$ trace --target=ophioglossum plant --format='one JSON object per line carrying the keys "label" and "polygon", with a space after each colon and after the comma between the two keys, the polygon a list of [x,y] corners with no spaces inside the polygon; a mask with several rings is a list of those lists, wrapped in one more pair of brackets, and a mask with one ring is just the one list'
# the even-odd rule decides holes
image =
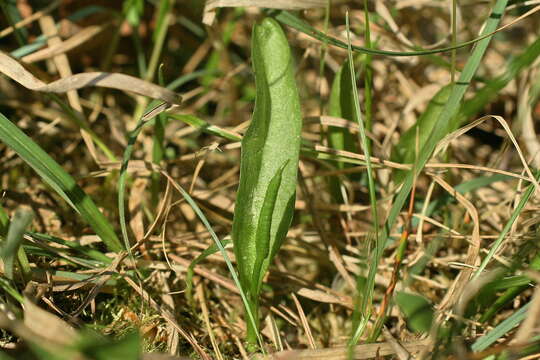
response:
{"label": "ophioglossum plant", "polygon": [[[240,182],[236,201],[232,235],[241,284],[247,296],[251,311],[258,325],[259,297],[263,278],[273,258],[284,240],[293,216],[297,173],[301,136],[302,121],[299,98],[294,76],[293,59],[284,32],[275,20],[266,17],[260,24],[254,26],[252,37],[252,59],[256,85],[256,96],[255,107],[251,124],[244,137],[242,143]],[[258,330],[248,321],[248,342],[255,343]]]}

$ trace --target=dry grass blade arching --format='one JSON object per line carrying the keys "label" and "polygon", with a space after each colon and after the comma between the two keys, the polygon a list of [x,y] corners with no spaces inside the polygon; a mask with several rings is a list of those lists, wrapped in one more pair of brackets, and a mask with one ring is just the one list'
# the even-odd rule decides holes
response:
{"label": "dry grass blade arching", "polygon": [[269,8],[289,10],[300,10],[314,8],[324,8],[327,4],[327,0],[295,0],[293,1],[287,0],[212,0],[207,0],[205,4],[203,20],[203,23],[211,26],[215,19],[215,11],[217,8],[228,7],[242,7],[246,6],[253,7]]}
{"label": "dry grass blade arching", "polygon": [[439,306],[442,310],[456,303],[462,294],[464,287],[467,283],[472,273],[480,251],[481,242],[480,237],[480,222],[477,210],[473,204],[461,194],[455,191],[455,189],[438,175],[432,175],[433,180],[443,188],[451,195],[455,197],[458,202],[464,206],[471,217],[473,222],[473,227],[471,239],[468,249],[465,262],[466,266],[454,280],[450,288]]}
{"label": "dry grass blade arching", "polygon": [[478,126],[485,121],[489,119],[496,119],[501,125],[514,146],[525,170],[528,176],[528,181],[534,184],[536,189],[540,191],[540,185],[536,180],[527,162],[519,145],[506,121],[500,116],[492,115],[488,115],[478,119],[446,136],[445,138],[441,140],[434,152],[433,157],[436,157],[439,153],[444,151],[449,145],[451,141],[464,134],[471,129]]}
{"label": "dry grass blade arching", "polygon": [[[441,186],[459,201],[467,210],[471,216],[474,224],[473,233],[465,262],[467,266],[460,273],[453,283],[445,297],[439,306],[440,309],[444,309],[456,304],[463,291],[465,285],[475,268],[475,263],[478,259],[480,248],[479,220],[478,213],[473,204],[462,195],[457,192],[445,181],[439,175],[431,175],[432,179]],[[445,151],[453,140],[466,133],[473,128],[478,126],[489,119],[493,119],[500,123],[508,137],[512,143],[528,177],[527,181],[532,182],[538,191],[539,185],[528,164],[519,145],[506,121],[500,116],[492,115],[488,115],[478,119],[448,135],[440,141],[434,152],[433,158]]]}
{"label": "dry grass blade arching", "polygon": [[7,54],[0,52],[0,71],[23,86],[31,90],[44,92],[63,93],[85,87],[92,86],[111,88],[146,96],[164,101],[170,104],[180,104],[182,100],[179,95],[169,90],[159,86],[129,75],[117,73],[95,72],[81,73],[57,80],[47,84],[38,79]]}

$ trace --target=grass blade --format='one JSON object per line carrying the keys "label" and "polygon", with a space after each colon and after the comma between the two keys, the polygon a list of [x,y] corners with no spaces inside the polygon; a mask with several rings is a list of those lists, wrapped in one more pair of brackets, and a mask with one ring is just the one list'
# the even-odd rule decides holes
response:
{"label": "grass blade", "polygon": [[490,332],[476,340],[471,347],[472,350],[476,352],[482,351],[486,349],[500,338],[505,334],[516,326],[525,319],[528,310],[530,306],[530,303],[528,303],[515,312],[509,317],[503,321],[492,330]]}
{"label": "grass blade", "polygon": [[[420,147],[426,143],[431,133],[436,122],[444,108],[447,101],[452,90],[452,85],[447,85],[439,90],[430,101],[426,109],[418,119],[416,123],[401,136],[398,144],[392,149],[392,160],[401,163],[413,163],[415,156],[416,138],[418,133],[418,143]],[[405,179],[406,171],[400,170],[396,170],[394,180],[396,184],[400,184]]]}
{"label": "grass blade", "polygon": [[23,133],[20,129],[3,115],[0,113],[0,140],[13,150],[30,166],[34,169],[43,180],[52,188],[72,207],[77,211],[103,241],[109,250],[115,252],[120,251],[122,247],[114,231],[112,226],[97,207],[91,198],[79,187],[71,176],[30,138]]}
{"label": "grass blade", "polygon": [[[159,6],[156,10],[156,27],[152,36],[154,44],[149,62],[148,67],[144,69],[144,73],[143,80],[150,81],[154,78],[156,70],[158,69],[158,65],[168,31],[172,12],[171,13],[173,2],[170,0],[160,0]],[[145,98],[138,103],[134,113],[134,119],[139,119],[142,115],[148,103],[148,99]],[[142,48],[139,56],[144,60],[144,53]]]}
{"label": "grass blade", "polygon": [[[509,82],[517,77],[520,73],[534,62],[540,54],[540,37],[530,45],[523,53],[509,60],[504,73],[497,77],[488,81],[485,86],[481,89],[470,99],[465,101],[459,112],[458,119],[452,122],[449,132],[454,131],[469,118],[474,116],[492,100],[496,97],[499,93]],[[430,101],[426,110],[414,125],[401,136],[399,142],[394,148],[392,155],[394,161],[405,163],[411,163],[414,159],[414,150],[415,144],[416,128],[419,127],[419,143],[422,147],[427,141],[439,116],[443,109],[452,89],[451,85],[447,85],[440,90]],[[396,171],[396,182],[399,183],[403,180],[405,173],[402,171]]]}
{"label": "grass blade", "polygon": [[30,237],[38,241],[42,241],[46,243],[52,242],[69,248],[70,249],[96,262],[103,264],[109,264],[113,261],[101,252],[88,246],[84,246],[79,244],[75,242],[69,241],[62,239],[46,234],[31,232],[26,232]]}
{"label": "grass blade", "polygon": [[[530,183],[513,212],[510,218],[505,225],[503,229],[500,233],[496,241],[492,245],[486,257],[483,259],[481,264],[476,271],[473,276],[472,280],[478,278],[482,273],[502,243],[502,242],[508,233],[518,217],[522,212],[525,206],[534,192],[535,188],[535,183]],[[540,180],[540,175],[536,175],[536,181]]]}
{"label": "grass blade", "polygon": [[11,280],[14,280],[14,269],[16,258],[20,248],[25,230],[32,223],[33,214],[30,209],[18,208],[11,220],[5,242],[2,247],[1,257],[4,265],[4,272],[6,277]]}
{"label": "grass blade", "polygon": [[[332,85],[329,102],[329,115],[332,116],[346,119],[352,121],[354,120],[354,115],[353,94],[351,86],[355,81],[350,79],[349,62],[345,61],[336,74]],[[332,148],[338,150],[343,150],[355,153],[357,152],[356,139],[354,135],[346,129],[329,125],[327,133],[328,144]],[[341,193],[341,185],[339,179],[332,176],[329,180],[330,189],[335,201],[343,202],[343,197]],[[338,161],[336,164],[337,169],[342,169],[349,168],[352,166]]]}
{"label": "grass blade", "polygon": [[0,237],[4,237],[7,233],[7,232],[9,225],[9,217],[6,211],[2,205],[0,203]]}
{"label": "grass blade", "polygon": [[[401,189],[397,196],[389,213],[383,234],[383,240],[379,245],[384,248],[388,236],[395,223],[400,212],[412,188],[413,180],[422,170],[434,151],[437,144],[445,135],[449,133],[455,122],[459,109],[460,103],[471,80],[478,68],[491,39],[490,37],[480,41],[474,49],[465,66],[457,82],[452,88],[449,98],[440,114],[426,143],[421,149],[418,157],[417,164],[414,170],[408,173]],[[494,6],[492,12],[487,20],[482,34],[488,34],[495,30],[503,15],[508,0],[498,0]]]}
{"label": "grass blade", "polygon": [[[470,99],[464,102],[461,108],[457,119],[453,121],[449,131],[450,132],[455,130],[468,119],[474,116],[491,101],[496,97],[499,93],[508,83],[519,75],[521,71],[529,67],[540,54],[540,37],[530,45],[523,53],[509,60],[504,73],[497,77],[488,81],[485,86],[481,89]],[[416,132],[416,128],[419,127],[419,142],[420,146],[424,145],[429,137],[437,119],[442,111],[452,89],[450,84],[440,90],[430,101],[426,110],[414,125],[401,136],[399,142],[393,150],[392,157],[394,161],[405,163],[411,163],[414,159],[414,152]],[[399,183],[403,180],[405,173],[402,171],[396,171],[396,182]]]}
{"label": "grass blade", "polygon": [[1,276],[0,277],[0,287],[5,293],[10,295],[17,301],[22,304],[24,300],[22,295],[18,292],[18,290],[14,288],[12,282],[5,278]]}
{"label": "grass blade", "polygon": [[[120,227],[125,249],[129,254],[131,260],[135,263],[131,248],[127,227],[125,203],[126,185],[128,175],[127,171],[137,138],[144,126],[149,124],[151,122],[141,117],[138,121],[134,129],[128,134],[128,143],[124,151],[120,171],[118,182],[118,206]],[[148,112],[151,110],[150,106],[146,108]]]}
{"label": "grass blade", "polygon": [[506,65],[504,73],[491,80],[488,81],[485,86],[476,93],[474,97],[464,102],[463,106],[460,112],[460,118],[453,130],[457,129],[466,119],[475,116],[487,104],[500,93],[500,92],[508,83],[514,79],[525,69],[530,66],[540,55],[540,38],[538,38],[520,54],[510,59]]}
{"label": "grass blade", "polygon": [[[239,288],[240,295],[248,317],[248,324],[255,329],[257,328],[257,321],[252,311],[251,310],[247,295],[238,276],[226,251],[223,243],[219,239],[216,233],[215,233],[207,219],[197,204],[189,194],[182,188],[178,186],[177,189],[179,191],[186,201],[193,209],[203,224],[210,234],[215,244],[218,248],[224,259],[235,284]],[[260,345],[264,354],[263,342],[260,334],[256,331],[256,338]]]}
{"label": "grass blade", "polygon": [[[185,277],[186,287],[185,292],[186,294],[186,298],[191,305],[193,302],[193,281],[192,281],[194,273],[194,269],[199,263],[203,261],[208,257],[220,251],[220,250],[215,242],[207,248],[199,255],[192,261],[186,270],[186,279]],[[220,243],[225,247],[230,243],[230,239],[225,239]]]}
{"label": "grass blade", "polygon": [[[368,139],[366,135],[366,126],[360,109],[358,92],[355,80],[356,78],[354,66],[354,61],[352,53],[350,36],[349,21],[349,16],[347,12],[346,17],[346,21],[348,49],[348,58],[354,108],[355,119],[359,127],[359,134],[362,147],[366,160],[368,185],[372,219],[375,236],[375,242],[379,241],[378,230],[379,224],[378,219],[376,191],[371,160],[370,147]],[[367,282],[365,282],[365,287],[362,292],[362,299],[360,312],[360,318],[354,325],[353,335],[349,343],[350,350],[354,347],[362,334],[365,326],[370,316],[370,310],[375,282],[380,246],[376,243],[372,263],[369,270]]]}
{"label": "grass blade", "polygon": [[[347,43],[333,37],[327,35],[303,21],[293,14],[287,11],[281,10],[267,10],[267,14],[283,24],[291,27],[296,30],[316,39],[327,43],[327,44],[346,49],[348,48]],[[443,48],[405,52],[380,50],[358,46],[351,46],[351,50],[354,52],[376,55],[395,56],[417,56],[441,53],[469,46],[487,39],[491,36],[496,29],[496,27],[488,31],[484,31],[480,37],[457,45]]]}
{"label": "grass blade", "polygon": [[193,115],[189,114],[169,114],[168,117],[177,120],[181,121],[193,127],[198,128],[202,131],[211,135],[213,135],[232,141],[241,141],[241,137],[237,134],[233,133],[214,125],[212,125],[205,121]]}

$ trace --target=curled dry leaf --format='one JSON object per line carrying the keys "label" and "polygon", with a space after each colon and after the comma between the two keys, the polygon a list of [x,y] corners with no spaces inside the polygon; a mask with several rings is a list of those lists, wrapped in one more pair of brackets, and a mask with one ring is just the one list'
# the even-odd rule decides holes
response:
{"label": "curled dry leaf", "polygon": [[215,18],[215,9],[222,7],[242,7],[246,6],[253,7],[269,8],[287,10],[300,10],[312,8],[322,8],[326,6],[328,0],[297,0],[293,1],[287,0],[275,0],[271,1],[265,0],[207,0],[205,5],[203,19],[203,23],[211,26]]}
{"label": "curled dry leaf", "polygon": [[90,86],[111,88],[135,93],[137,94],[164,101],[170,104],[180,104],[182,99],[178,94],[165,88],[125,74],[101,72],[89,72],[81,73],[57,80],[47,84],[36,78],[18,62],[5,53],[0,52],[0,71],[23,86],[31,90],[37,91],[59,93],[64,93],[70,90],[74,90]]}

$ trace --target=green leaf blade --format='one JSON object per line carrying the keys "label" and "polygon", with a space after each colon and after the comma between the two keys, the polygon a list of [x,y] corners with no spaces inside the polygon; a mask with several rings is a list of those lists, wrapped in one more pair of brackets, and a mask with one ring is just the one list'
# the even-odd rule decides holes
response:
{"label": "green leaf blade", "polygon": [[[252,38],[252,53],[257,92],[253,120],[243,139],[239,189],[236,203],[232,234],[241,283],[245,289],[261,289],[253,282],[259,282],[284,239],[293,216],[296,186],[297,166],[299,157],[302,121],[299,97],[294,77],[293,60],[285,34],[274,19],[265,19],[262,23],[254,27]],[[260,241],[260,221],[266,201],[266,196],[273,178],[281,172],[280,183],[275,195],[269,236]],[[258,252],[265,248],[269,250],[261,264]],[[253,304],[257,302],[258,294],[251,293],[248,297]],[[268,244],[257,244],[265,240]],[[256,310],[257,306],[252,304],[252,308]],[[255,268],[259,274],[254,274]]]}
{"label": "green leaf blade", "polygon": [[[355,120],[353,91],[351,85],[356,82],[350,79],[349,62],[345,61],[336,74],[332,84],[328,106],[328,115],[341,118],[351,121]],[[331,148],[338,150],[345,150],[353,153],[357,153],[356,137],[347,129],[333,126],[329,126],[327,134],[328,143]],[[330,190],[335,201],[342,203],[344,199],[341,193],[341,185],[339,179],[335,177],[330,177],[329,182]],[[340,162],[336,162],[337,169],[342,169],[349,168],[353,165]],[[355,176],[349,176],[351,179]]]}
{"label": "green leaf blade", "polygon": [[73,208],[74,208],[104,242],[110,251],[117,252],[123,249],[111,225],[92,200],[76,183],[74,179],[53,159],[30,138],[26,135],[14,124],[8,119],[4,115],[0,114],[0,140],[13,150],[52,188]]}
{"label": "green leaf blade", "polygon": [[14,280],[14,268],[16,257],[23,239],[24,232],[32,222],[33,214],[32,209],[23,208],[19,208],[15,213],[10,223],[6,239],[2,247],[1,257],[4,264],[4,269],[5,275],[9,280]]}
{"label": "green leaf blade", "polygon": [[[437,144],[444,136],[448,134],[453,125],[452,120],[455,119],[460,107],[460,103],[468,87],[470,82],[479,66],[491,39],[491,36],[478,42],[467,62],[457,82],[453,86],[447,102],[434,124],[433,129],[425,145],[421,147],[417,161],[415,170],[408,172],[401,189],[396,197],[388,216],[385,227],[381,246],[384,247],[389,233],[393,227],[406,200],[412,188],[414,179],[422,170],[433,153]],[[502,18],[507,4],[507,0],[497,0],[483,30],[482,35],[489,34],[494,31]]]}
{"label": "green leaf blade", "polygon": [[401,291],[396,293],[395,300],[398,306],[406,319],[408,327],[412,330],[419,333],[425,333],[429,331],[433,321],[434,311],[429,301],[422,296]]}

